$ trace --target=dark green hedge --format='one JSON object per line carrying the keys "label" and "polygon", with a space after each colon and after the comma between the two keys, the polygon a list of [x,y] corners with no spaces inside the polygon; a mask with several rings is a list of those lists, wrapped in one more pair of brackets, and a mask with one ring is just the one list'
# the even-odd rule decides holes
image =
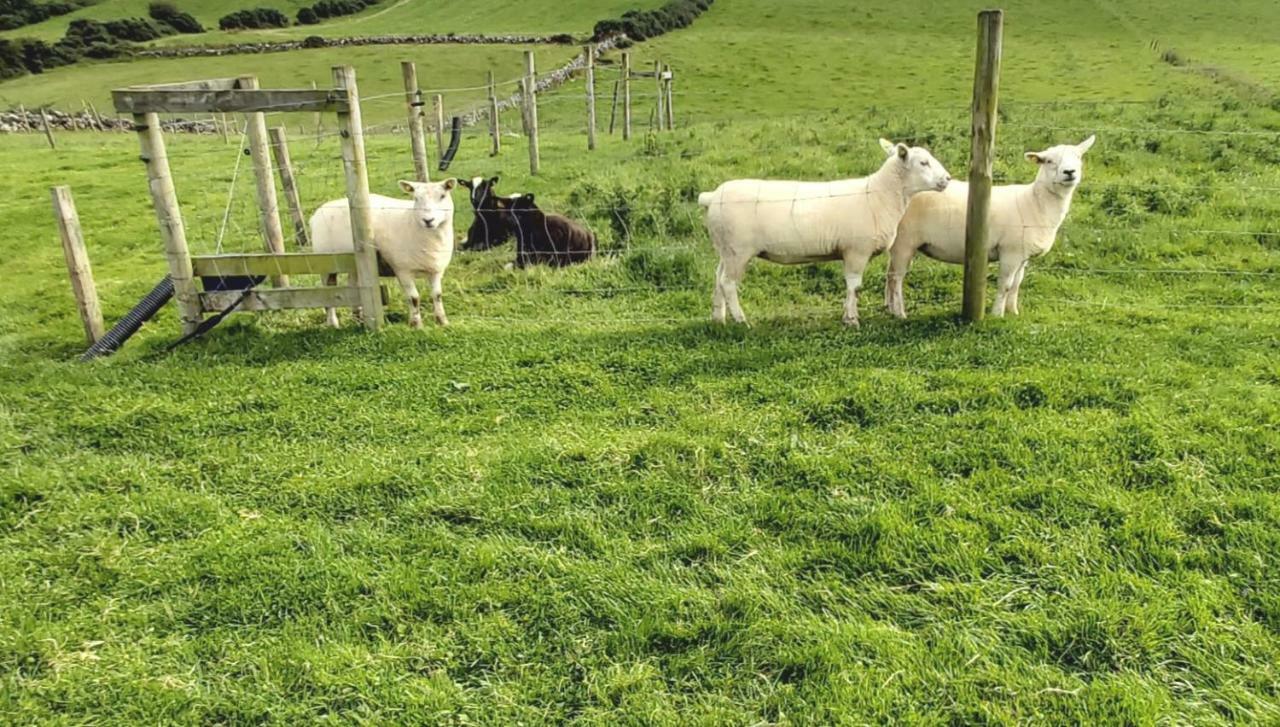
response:
{"label": "dark green hedge", "polygon": [[672,0],[656,10],[629,10],[621,18],[601,20],[595,25],[593,39],[598,41],[621,33],[636,41],[643,41],[692,24],[700,14],[710,7],[714,0]]}
{"label": "dark green hedge", "polygon": [[355,14],[380,2],[380,0],[322,0],[313,6],[301,8],[297,15],[297,23],[306,25],[317,24],[326,19]]}
{"label": "dark green hedge", "polygon": [[33,0],[0,0],[0,30],[10,30],[41,22],[49,18],[64,15],[91,4],[94,0],[52,0],[37,3]]}
{"label": "dark green hedge", "polygon": [[288,17],[278,10],[271,8],[255,8],[235,12],[222,17],[219,21],[219,27],[224,30],[243,29],[276,28],[287,27],[289,23]]}
{"label": "dark green hedge", "polygon": [[190,34],[203,33],[205,29],[192,15],[181,11],[170,2],[154,2],[149,5],[148,14],[152,19],[161,24],[166,25],[178,33]]}

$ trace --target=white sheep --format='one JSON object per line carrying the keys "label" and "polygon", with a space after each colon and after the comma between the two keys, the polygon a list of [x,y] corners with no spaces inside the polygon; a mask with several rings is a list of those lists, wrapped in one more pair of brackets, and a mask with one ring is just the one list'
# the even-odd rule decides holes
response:
{"label": "white sheep", "polygon": [[843,320],[846,325],[858,326],[857,294],[869,259],[889,246],[910,198],[923,190],[944,190],[951,178],[944,167],[926,149],[879,140],[888,157],[877,172],[867,177],[823,182],[740,180],[726,182],[714,191],[699,195],[699,204],[707,209],[706,224],[720,259],[715,275],[712,320],[723,324],[727,307],[736,322],[746,323],[736,291],[751,260],[757,257],[780,264],[799,264],[843,260],[847,292]]}
{"label": "white sheep", "polygon": [[[1083,156],[1094,143],[1096,137],[1092,136],[1077,145],[1059,145],[1041,152],[1027,152],[1026,158],[1040,166],[1033,184],[996,186],[992,189],[988,228],[988,260],[1000,262],[998,288],[991,314],[998,317],[1006,313],[1019,314],[1018,295],[1029,260],[1047,253],[1053,246],[1057,233],[1069,210],[1074,192],[1083,178]],[[964,264],[968,185],[957,181],[944,192],[920,194],[913,199],[898,228],[897,236],[890,250],[885,292],[886,307],[898,318],[906,318],[903,281],[917,250],[931,258],[954,264]]]}
{"label": "white sheep", "polygon": [[[453,221],[454,207],[451,193],[457,182],[451,178],[441,182],[427,183],[399,181],[401,189],[412,196],[412,200],[370,195],[373,242],[378,254],[379,274],[395,276],[407,298],[411,310],[410,325],[416,328],[422,325],[419,294],[415,282],[415,275],[426,275],[430,282],[434,315],[438,325],[447,326],[448,322],[442,302],[442,277],[452,258],[454,243]],[[314,252],[351,252],[354,248],[348,202],[345,197],[325,203],[310,218],[311,240]],[[329,325],[338,327],[337,311],[330,307],[326,312]],[[327,277],[327,285],[337,285],[335,274]]]}

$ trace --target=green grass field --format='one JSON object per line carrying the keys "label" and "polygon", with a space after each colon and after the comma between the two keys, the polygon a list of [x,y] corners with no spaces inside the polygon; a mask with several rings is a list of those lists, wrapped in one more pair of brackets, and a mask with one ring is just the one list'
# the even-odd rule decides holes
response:
{"label": "green grass field", "polygon": [[[754,265],[742,289],[750,329],[708,324],[713,258],[693,198],[727,178],[861,175],[879,162],[878,135],[924,143],[959,177],[967,167],[973,2],[838,4],[721,0],[694,27],[634,48],[638,59],[667,58],[679,69],[678,132],[647,134],[648,99],[637,99],[638,137],[585,152],[580,82],[543,98],[543,175],[529,178],[523,141],[513,136],[494,160],[479,129],[469,131],[452,173],[503,175],[502,190],[527,191],[589,223],[601,237],[601,259],[571,270],[504,271],[512,249],[457,255],[444,284],[451,328],[411,331],[396,293],[384,333],[324,329],[321,311],[233,317],[202,340],[166,353],[179,330],[174,309],[166,309],[112,360],[73,364],[83,345],[47,201],[50,184],[74,187],[108,321],[118,318],[165,273],[135,140],[128,135],[62,134],[55,153],[36,135],[0,136],[0,261],[0,718],[7,723],[852,724],[1273,724],[1280,714],[1280,154],[1280,113],[1235,84],[1161,62],[1151,39],[1262,86],[1280,56],[1257,31],[1280,16],[1266,4],[1165,17],[1132,3],[1009,4],[997,179],[1030,180],[1022,152],[1098,134],[1075,205],[1051,254],[1031,265],[1018,318],[959,324],[960,269],[919,260],[907,281],[908,322],[882,310],[883,259],[868,274],[860,331],[840,326],[840,268]],[[212,252],[226,216],[225,250],[259,249],[246,162],[227,205],[238,149],[214,138],[171,135],[170,154],[194,252]],[[297,53],[192,63],[183,73],[321,79],[349,54],[317,52],[304,68]],[[293,141],[306,207],[342,194],[336,142]],[[387,194],[412,169],[404,136],[379,132],[368,139],[372,190]],[[70,99],[127,81],[134,63],[69,69],[47,77]],[[460,86],[485,69],[487,49],[427,49],[455,62],[441,81]],[[390,67],[358,62],[366,95],[396,84]],[[39,87],[0,83],[1,97],[34,104]],[[373,102],[370,119],[395,119],[400,103]],[[1237,66],[1243,45],[1266,51]],[[459,194],[458,232],[471,221]]]}

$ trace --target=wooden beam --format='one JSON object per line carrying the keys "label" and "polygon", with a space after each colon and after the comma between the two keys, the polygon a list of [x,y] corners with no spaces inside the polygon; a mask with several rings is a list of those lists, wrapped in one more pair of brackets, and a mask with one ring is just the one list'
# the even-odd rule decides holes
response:
{"label": "wooden beam", "polygon": [[586,72],[585,88],[587,105],[587,134],[588,150],[594,150],[596,146],[596,114],[595,91],[595,54],[593,45],[588,45],[583,48]]}
{"label": "wooden beam", "polygon": [[346,111],[349,105],[345,97],[339,91],[306,89],[176,90],[156,90],[127,88],[112,91],[114,106],[117,112],[137,114],[152,113],[198,113],[221,112],[240,113],[263,112]]}
{"label": "wooden beam", "polygon": [[69,186],[52,187],[51,194],[62,243],[64,255],[78,310],[89,345],[96,343],[105,333],[103,317],[76,207]]}
{"label": "wooden beam", "polygon": [[[335,286],[292,288],[255,289],[248,294],[236,310],[249,312],[293,309],[334,308],[354,308],[360,306],[360,298],[358,289],[343,285]],[[200,293],[200,300],[205,312],[222,311],[239,299],[243,291],[229,290],[204,292]]]}
{"label": "wooden beam", "polygon": [[630,140],[632,133],[632,110],[631,79],[632,75],[631,64],[631,52],[622,52],[622,70],[621,74],[623,91],[623,140]]}
{"label": "wooden beam", "polygon": [[127,87],[127,89],[152,90],[191,91],[208,90],[233,90],[241,87],[237,85],[238,78],[218,78],[184,82],[157,84],[138,84]]}
{"label": "wooden beam", "polygon": [[285,126],[269,128],[270,143],[273,157],[280,176],[281,183],[295,234],[295,244],[301,247],[309,247],[309,237],[306,218],[302,206],[296,178],[293,171],[287,140]]}
{"label": "wooden beam", "polygon": [[278,254],[257,253],[250,254],[196,255],[191,258],[195,274],[199,276],[243,276],[305,274],[353,274],[356,269],[354,253],[292,253]]}
{"label": "wooden beam", "polygon": [[411,61],[401,62],[403,85],[405,91],[411,149],[417,182],[430,182],[424,126],[424,118],[422,94],[419,88],[415,63]]}
{"label": "wooden beam", "polygon": [[383,324],[383,304],[378,292],[378,267],[372,231],[372,217],[367,168],[363,135],[363,125],[355,69],[350,66],[333,66],[332,73],[334,84],[344,94],[345,108],[337,114],[356,267],[356,273],[351,276],[352,285],[359,293],[362,324],[369,330],[378,330]]}
{"label": "wooden beam", "polygon": [[540,158],[537,95],[537,81],[534,51],[525,51],[526,66],[525,85],[525,98],[528,120],[528,134],[530,166],[530,175],[538,175],[540,167]]}
{"label": "wooden beam", "polygon": [[966,221],[964,280],[962,316],[969,322],[981,321],[984,314],[988,257],[987,249],[990,200],[991,195],[1002,44],[1003,13],[999,10],[986,10],[978,14],[978,40],[973,91],[971,157],[969,176],[969,192]]}
{"label": "wooden beam", "polygon": [[[248,144],[254,171],[261,231],[265,250],[270,253],[281,253],[285,252],[283,231],[280,221],[275,181],[270,152],[269,136],[264,112],[253,112],[245,115]],[[239,79],[240,88],[255,90],[258,84],[256,77],[246,76]],[[272,276],[273,287],[289,287],[287,276]]]}

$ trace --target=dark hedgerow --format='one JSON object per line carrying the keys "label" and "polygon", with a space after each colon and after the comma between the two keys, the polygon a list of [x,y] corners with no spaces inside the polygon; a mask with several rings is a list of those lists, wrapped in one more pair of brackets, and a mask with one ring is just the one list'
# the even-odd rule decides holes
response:
{"label": "dark hedgerow", "polygon": [[692,24],[700,15],[712,5],[713,0],[672,0],[656,10],[632,10],[625,12],[621,18],[601,20],[595,25],[593,39],[599,41],[611,36],[623,34],[634,40],[643,41]]}
{"label": "dark hedgerow", "polygon": [[205,29],[191,14],[181,11],[170,2],[152,2],[148,8],[148,16],[160,24],[167,26],[179,33],[188,34],[204,33]]}
{"label": "dark hedgerow", "polygon": [[256,8],[233,12],[219,19],[219,28],[223,30],[273,28],[281,28],[289,26],[289,20],[281,11],[271,8]]}
{"label": "dark hedgerow", "polygon": [[92,0],[67,1],[55,0],[40,2],[33,0],[0,0],[0,30],[11,30],[41,22],[50,18],[67,14],[92,4]]}
{"label": "dark hedgerow", "polygon": [[316,24],[324,20],[358,13],[369,7],[378,4],[379,0],[322,0],[312,6],[303,8],[298,11],[297,20],[299,24]]}

